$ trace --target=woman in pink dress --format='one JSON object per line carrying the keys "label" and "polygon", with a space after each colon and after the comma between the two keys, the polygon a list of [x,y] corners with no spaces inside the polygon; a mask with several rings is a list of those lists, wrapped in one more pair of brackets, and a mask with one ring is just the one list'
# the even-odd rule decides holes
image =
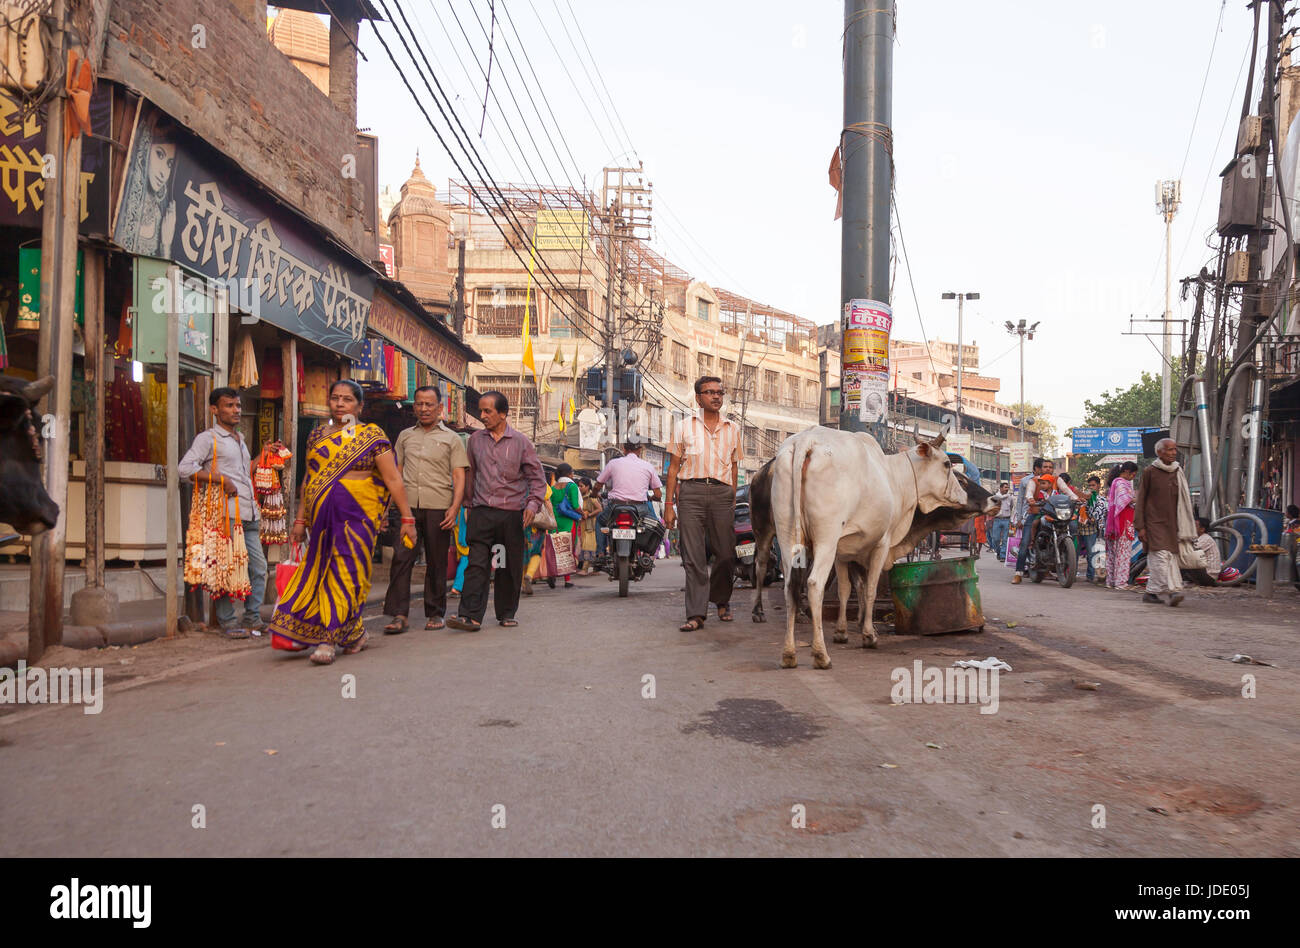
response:
{"label": "woman in pink dress", "polygon": [[1115,467],[1110,471],[1107,501],[1106,528],[1106,587],[1116,589],[1123,589],[1129,585],[1129,575],[1134,535],[1134,492],[1132,484],[1138,469],[1134,462],[1129,461]]}

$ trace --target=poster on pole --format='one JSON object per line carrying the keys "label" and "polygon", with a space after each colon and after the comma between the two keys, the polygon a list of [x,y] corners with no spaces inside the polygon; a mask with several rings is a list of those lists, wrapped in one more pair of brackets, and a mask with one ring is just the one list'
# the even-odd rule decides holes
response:
{"label": "poster on pole", "polygon": [[841,326],[844,337],[842,364],[847,365],[859,365],[887,374],[889,363],[889,342],[892,325],[892,310],[888,304],[879,301],[855,299],[844,304]]}
{"label": "poster on pole", "polygon": [[860,387],[859,420],[867,424],[881,423],[887,420],[888,388],[889,377],[887,373],[871,372],[861,372],[860,377]]}
{"label": "poster on pole", "polygon": [[1031,471],[1032,459],[1032,443],[1019,442],[1009,445],[1010,453],[1010,466],[1013,473],[1023,474]]}

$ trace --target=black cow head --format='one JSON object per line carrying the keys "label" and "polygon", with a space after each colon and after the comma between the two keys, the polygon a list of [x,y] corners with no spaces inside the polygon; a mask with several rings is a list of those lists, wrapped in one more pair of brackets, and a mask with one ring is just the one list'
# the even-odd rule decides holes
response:
{"label": "black cow head", "polygon": [[43,488],[40,471],[41,443],[38,430],[31,409],[53,386],[53,376],[48,376],[32,383],[10,377],[0,376],[0,522],[9,523],[22,533],[38,534],[55,526],[60,511]]}

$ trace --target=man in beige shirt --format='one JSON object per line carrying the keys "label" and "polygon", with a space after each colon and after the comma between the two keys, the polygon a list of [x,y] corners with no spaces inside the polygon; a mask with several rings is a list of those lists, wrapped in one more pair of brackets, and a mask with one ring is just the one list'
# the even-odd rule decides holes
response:
{"label": "man in beige shirt", "polygon": [[412,569],[422,545],[426,564],[424,603],[427,630],[443,629],[444,625],[449,547],[463,498],[468,458],[461,437],[441,424],[442,407],[437,388],[427,386],[416,389],[414,406],[418,424],[399,433],[394,448],[397,463],[415,519],[420,543],[410,550],[400,543],[395,544],[388,591],[385,600],[384,613],[395,618],[383,630],[390,635],[407,630],[410,599]]}
{"label": "man in beige shirt", "polygon": [[[679,519],[680,550],[686,577],[686,620],[680,631],[697,631],[705,622],[709,601],[715,603],[720,621],[732,621],[733,615],[729,604],[732,591],[735,553],[734,517],[738,464],[742,457],[739,426],[720,415],[726,391],[718,377],[704,376],[693,384],[700,414],[684,419],[667,449],[670,455],[665,502],[665,523],[670,530]],[[715,558],[711,569],[708,565],[707,556],[711,550]]]}

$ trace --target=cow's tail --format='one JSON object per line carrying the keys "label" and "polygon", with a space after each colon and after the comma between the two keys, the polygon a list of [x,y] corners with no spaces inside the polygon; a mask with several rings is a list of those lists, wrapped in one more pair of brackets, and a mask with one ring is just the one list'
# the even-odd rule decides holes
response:
{"label": "cow's tail", "polygon": [[807,568],[809,558],[805,540],[805,532],[803,520],[803,498],[806,467],[812,449],[804,449],[796,442],[791,451],[791,491],[793,538],[790,555],[792,569]]}

